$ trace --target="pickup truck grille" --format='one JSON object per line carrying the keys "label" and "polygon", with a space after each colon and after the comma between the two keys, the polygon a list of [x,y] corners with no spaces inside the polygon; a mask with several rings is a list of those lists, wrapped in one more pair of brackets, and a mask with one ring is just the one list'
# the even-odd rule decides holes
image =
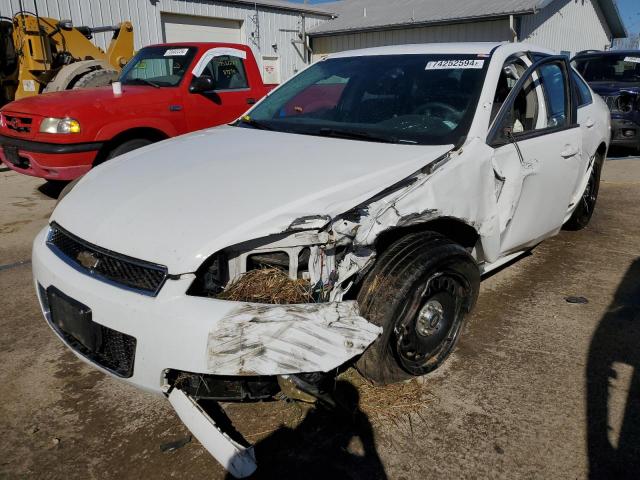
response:
{"label": "pickup truck grille", "polygon": [[33,121],[34,120],[30,117],[13,115],[9,114],[4,114],[5,121],[7,129],[20,133],[27,133],[31,132]]}
{"label": "pickup truck grille", "polygon": [[50,227],[47,244],[56,254],[79,271],[116,286],[137,292],[145,295],[156,296],[164,283],[168,275],[166,267],[149,262],[128,257],[94,245],[75,236],[53,222]]}

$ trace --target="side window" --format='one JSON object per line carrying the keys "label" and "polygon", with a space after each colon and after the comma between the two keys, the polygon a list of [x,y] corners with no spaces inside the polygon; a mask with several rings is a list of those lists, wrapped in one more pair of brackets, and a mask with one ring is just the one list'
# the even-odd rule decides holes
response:
{"label": "side window", "polygon": [[215,90],[229,90],[244,89],[249,88],[243,61],[240,57],[225,55],[213,58],[204,69],[203,73],[212,77],[215,83]]}
{"label": "side window", "polygon": [[547,123],[547,128],[562,127],[567,125],[569,102],[567,95],[567,80],[563,69],[556,63],[549,63],[541,66],[539,70],[541,82],[544,90],[546,99]]}
{"label": "side window", "polygon": [[492,107],[491,118],[492,123],[509,94],[527,68],[522,60],[514,58],[507,61],[503,67],[498,82]]}
{"label": "side window", "polygon": [[576,91],[576,96],[578,103],[578,108],[588,105],[592,103],[592,97],[591,92],[588,86],[584,80],[580,76],[574,72],[571,73],[573,78]]}
{"label": "side window", "polygon": [[[538,78],[537,72],[527,78],[517,94],[510,109],[503,115],[502,120],[501,131],[505,132],[509,131],[515,135],[534,130],[539,127],[539,113],[540,109],[536,78]],[[498,95],[508,95],[524,72],[524,65],[521,71],[515,72],[515,70],[505,67],[499,83],[494,104],[494,109],[499,100]]]}

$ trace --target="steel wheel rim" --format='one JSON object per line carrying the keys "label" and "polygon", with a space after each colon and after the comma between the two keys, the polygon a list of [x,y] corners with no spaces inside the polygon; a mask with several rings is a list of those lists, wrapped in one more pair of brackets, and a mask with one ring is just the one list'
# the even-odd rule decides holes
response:
{"label": "steel wheel rim", "polygon": [[414,374],[424,374],[436,367],[442,358],[446,356],[455,343],[460,330],[462,319],[461,315],[463,298],[461,294],[463,288],[458,279],[444,274],[429,280],[426,289],[409,303],[403,315],[404,319],[399,322],[394,330],[396,339],[395,344],[395,353],[403,368]]}

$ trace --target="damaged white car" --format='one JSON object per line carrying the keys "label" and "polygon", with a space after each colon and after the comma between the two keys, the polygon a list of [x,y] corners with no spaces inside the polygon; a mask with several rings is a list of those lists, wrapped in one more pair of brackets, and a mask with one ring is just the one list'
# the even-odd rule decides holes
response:
{"label": "damaged white car", "polygon": [[182,419],[210,452],[238,477],[256,469],[252,450],[228,438],[198,405],[197,400],[266,400],[290,383],[303,392],[321,395],[323,379],[352,364],[375,383],[395,382],[432,371],[449,356],[460,334],[465,316],[475,304],[481,276],[566,228],[584,228],[592,215],[610,135],[609,109],[562,57],[531,45],[474,43],[399,46],[340,53],[319,61],[274,91],[234,125],[202,131],[149,146],[105,163],[85,176],[56,207],[49,225],[34,239],[33,268],[39,299],[49,326],[80,358],[108,373],[147,390],[167,395]]}

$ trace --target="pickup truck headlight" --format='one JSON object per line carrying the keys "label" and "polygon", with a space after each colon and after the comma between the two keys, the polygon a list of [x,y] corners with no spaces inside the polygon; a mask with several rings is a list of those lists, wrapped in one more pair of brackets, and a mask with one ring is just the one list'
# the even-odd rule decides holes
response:
{"label": "pickup truck headlight", "polygon": [[45,118],[40,125],[40,133],[61,134],[78,133],[81,131],[80,124],[77,120],[70,118]]}

